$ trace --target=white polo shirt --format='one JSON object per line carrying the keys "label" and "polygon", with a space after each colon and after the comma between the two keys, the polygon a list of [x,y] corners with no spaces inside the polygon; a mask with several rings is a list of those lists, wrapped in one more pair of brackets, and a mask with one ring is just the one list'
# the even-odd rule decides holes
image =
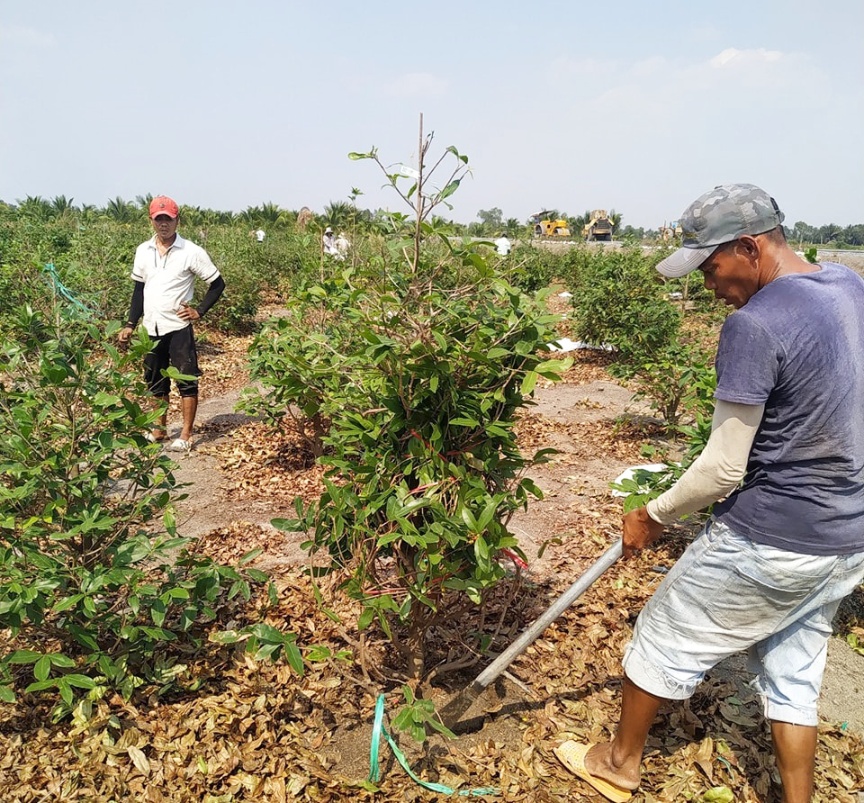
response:
{"label": "white polo shirt", "polygon": [[136,250],[131,278],[144,284],[144,301],[143,322],[150,336],[161,336],[184,328],[190,324],[177,315],[182,302],[189,302],[193,297],[195,276],[210,284],[221,275],[204,249],[178,235],[164,256],[159,254],[156,244],[156,236],[138,246]]}

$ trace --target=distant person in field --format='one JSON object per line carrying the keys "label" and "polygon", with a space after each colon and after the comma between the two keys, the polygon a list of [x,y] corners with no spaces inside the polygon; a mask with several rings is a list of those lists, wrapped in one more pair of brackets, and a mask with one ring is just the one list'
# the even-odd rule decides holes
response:
{"label": "distant person in field", "polygon": [[336,246],[335,238],[331,227],[328,226],[325,230],[322,239],[322,248],[324,253],[331,256],[339,257],[339,252]]}
{"label": "distant person in field", "polygon": [[[168,447],[173,450],[187,452],[191,449],[193,429],[198,403],[198,379],[200,375],[192,323],[203,317],[222,295],[226,284],[205,250],[180,236],[177,232],[180,219],[178,205],[168,196],[158,196],[150,203],[149,214],[156,235],[137,247],[132,270],[133,291],[127,323],[118,336],[121,344],[127,344],[142,315],[145,328],[155,344],[145,359],[145,377],[151,393],[165,411],[150,434],[151,440],[160,441],[166,439],[167,407],[171,381],[161,373],[171,365],[181,373],[196,378],[191,380],[177,380],[177,389],[181,397],[182,425],[179,436]],[[209,284],[207,294],[196,307],[190,306],[196,277]]]}
{"label": "distant person in field", "polygon": [[260,243],[264,242],[266,234],[264,230],[259,227],[254,233],[258,242]]}
{"label": "distant person in field", "polygon": [[847,267],[829,262],[809,264],[787,245],[779,207],[767,193],[750,183],[719,186],[696,199],[682,214],[683,247],[657,265],[660,274],[676,278],[700,270],[705,288],[734,309],[722,325],[716,359],[716,402],[711,435],[701,455],[670,490],[623,518],[623,543],[625,559],[660,538],[665,526],[714,503],[711,518],[641,611],[623,658],[624,677],[620,721],[611,742],[589,746],[568,740],[554,749],[561,762],[610,800],[625,801],[639,785],[641,760],[649,730],[661,703],[689,698],[709,670],[726,657],[745,650],[770,724],[784,803],[808,803],[813,793],[819,697],[832,621],[841,601],[864,580],[864,297],[864,280]]}
{"label": "distant person in field", "polygon": [[504,233],[500,233],[498,238],[494,241],[497,253],[501,256],[508,256],[511,250],[511,243],[508,237]]}
{"label": "distant person in field", "polygon": [[343,232],[340,232],[334,243],[334,245],[341,259],[346,257],[350,247],[350,243]]}

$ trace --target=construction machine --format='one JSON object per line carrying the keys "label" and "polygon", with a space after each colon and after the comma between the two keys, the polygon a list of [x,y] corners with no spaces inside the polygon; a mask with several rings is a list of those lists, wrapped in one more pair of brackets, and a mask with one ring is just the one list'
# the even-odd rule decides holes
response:
{"label": "construction machine", "polygon": [[675,220],[660,227],[660,238],[663,243],[668,243],[682,237],[683,231],[679,221]]}
{"label": "construction machine", "polygon": [[586,241],[612,241],[613,224],[606,210],[592,210],[590,219],[583,228],[582,234]]}
{"label": "construction machine", "polygon": [[548,211],[541,211],[531,216],[529,220],[533,226],[533,233],[535,237],[547,237],[551,236],[560,237],[569,237],[570,233],[569,224],[567,220],[561,218],[555,219],[550,218],[551,213]]}

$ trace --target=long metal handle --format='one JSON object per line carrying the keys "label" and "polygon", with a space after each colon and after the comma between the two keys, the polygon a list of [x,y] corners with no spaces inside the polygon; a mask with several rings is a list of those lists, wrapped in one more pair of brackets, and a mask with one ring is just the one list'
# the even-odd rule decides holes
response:
{"label": "long metal handle", "polygon": [[526,649],[535,641],[548,626],[558,618],[609,568],[622,556],[622,541],[620,538],[585,572],[497,658],[472,682],[472,688],[477,691],[485,689]]}

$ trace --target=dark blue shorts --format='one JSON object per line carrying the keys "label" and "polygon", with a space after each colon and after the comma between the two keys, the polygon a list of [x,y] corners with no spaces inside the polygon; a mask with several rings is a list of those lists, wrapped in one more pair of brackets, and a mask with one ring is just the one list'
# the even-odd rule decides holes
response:
{"label": "dark blue shorts", "polygon": [[198,378],[201,373],[198,366],[196,348],[192,325],[156,338],[152,349],[145,357],[145,366],[144,377],[150,391],[154,396],[163,397],[168,396],[170,391],[170,379],[162,374],[171,365],[182,374],[195,377],[195,380],[176,380],[177,388],[181,397],[194,397],[198,395]]}

